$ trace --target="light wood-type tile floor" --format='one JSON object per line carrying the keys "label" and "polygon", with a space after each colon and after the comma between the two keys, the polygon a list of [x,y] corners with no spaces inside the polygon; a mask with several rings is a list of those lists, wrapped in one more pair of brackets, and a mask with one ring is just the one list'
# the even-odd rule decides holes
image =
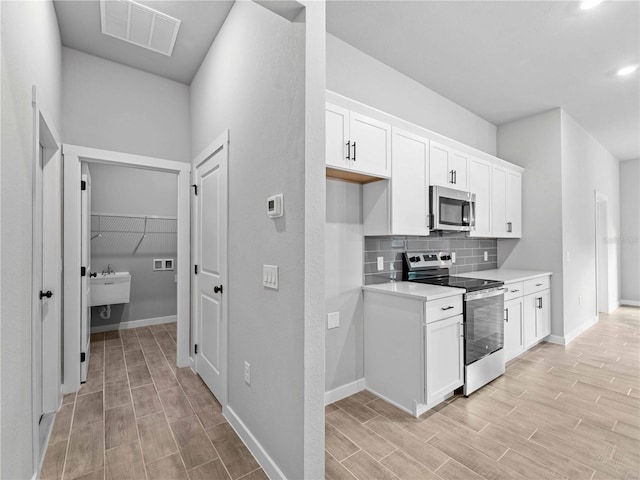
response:
{"label": "light wood-type tile floor", "polygon": [[127,479],[216,480],[265,480],[266,475],[222,415],[220,405],[198,376],[188,368],[176,369],[176,323],[92,335],[88,379],[77,394],[67,395],[56,417],[41,474],[41,479],[123,480]]}
{"label": "light wood-type tile floor", "polygon": [[459,480],[572,479],[640,479],[640,308],[622,307],[610,315],[600,315],[600,322],[566,346],[542,343],[509,364],[505,375],[468,397],[456,396],[416,419],[365,391],[344,399],[326,407],[326,479],[427,479]]}

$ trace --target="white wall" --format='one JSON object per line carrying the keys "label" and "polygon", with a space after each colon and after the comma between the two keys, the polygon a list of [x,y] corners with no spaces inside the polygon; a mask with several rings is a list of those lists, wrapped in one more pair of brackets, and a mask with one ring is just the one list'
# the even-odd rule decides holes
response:
{"label": "white wall", "polygon": [[[151,220],[149,232],[170,231],[174,233],[149,233],[133,254],[142,234],[113,233],[113,230],[141,230],[141,221],[130,222],[124,219],[116,221],[106,219],[100,225],[105,232],[91,241],[92,272],[102,272],[110,264],[116,271],[127,271],[131,273],[130,303],[112,305],[110,319],[106,320],[97,317],[96,308],[92,309],[92,327],[119,324],[124,322],[176,315],[177,299],[175,276],[177,271],[153,271],[153,258],[173,258],[176,266],[177,249],[176,221],[159,223]],[[134,215],[165,216],[177,217],[177,174],[100,164],[90,164],[92,208],[93,212]],[[94,221],[94,228],[98,226]]]}
{"label": "white wall", "polygon": [[498,156],[525,168],[522,180],[522,238],[518,240],[512,239],[498,239],[498,267],[549,271],[553,273],[551,280],[551,327],[552,335],[563,336],[563,322],[562,215],[561,204],[562,198],[561,149],[561,112],[560,108],[498,126]]}
{"label": "white wall", "polygon": [[190,161],[190,134],[189,87],[180,83],[65,47],[62,51],[63,76],[62,93],[63,138],[65,143],[186,162]]}
{"label": "white wall", "polygon": [[325,274],[325,296],[327,313],[340,312],[340,327],[326,331],[326,361],[325,384],[326,391],[330,391],[364,378],[363,333],[363,296],[362,292],[363,268],[362,185],[326,179]]}
{"label": "white wall", "polygon": [[457,104],[332,35],[327,34],[327,89],[358,101],[365,104],[493,155],[496,155],[496,126]]}
{"label": "white wall", "polygon": [[[307,378],[307,362],[312,365],[319,360],[306,352],[323,353],[324,337],[316,338],[306,330],[308,319],[322,320],[317,311],[307,311],[305,256],[316,257],[315,262],[323,266],[323,250],[314,255],[324,238],[318,240],[314,250],[306,250],[309,226],[319,225],[325,215],[306,218],[305,185],[323,185],[324,170],[321,158],[315,158],[316,170],[306,171],[311,154],[305,127],[310,120],[304,102],[321,100],[324,89],[306,98],[305,86],[311,83],[305,77],[305,33],[304,23],[292,23],[253,2],[236,2],[191,85],[192,153],[193,158],[227,128],[230,133],[229,159],[228,306],[229,321],[228,348],[228,407],[239,419],[287,478],[316,478],[322,475],[322,379]],[[267,196],[283,192],[285,216],[274,221],[266,216],[264,207]],[[265,289],[262,285],[262,264],[279,265],[279,291]],[[243,381],[243,361],[252,364],[251,386]],[[316,390],[318,399],[307,400]],[[307,9],[306,22],[313,14]],[[321,287],[315,294],[324,297]]]}
{"label": "white wall", "polygon": [[2,287],[0,305],[2,343],[0,347],[2,395],[0,399],[0,423],[1,465],[0,478],[31,478],[37,468],[32,463],[31,374],[32,340],[31,336],[32,266],[32,196],[33,128],[32,85],[37,85],[39,105],[46,111],[53,128],[60,132],[61,48],[56,16],[51,2],[36,1],[32,2],[2,2],[1,47],[1,101],[2,173],[0,193],[2,242],[0,255],[2,266],[0,273]]}
{"label": "white wall", "polygon": [[640,306],[640,159],[620,161],[620,233],[621,244],[620,253],[621,274],[620,293],[621,303]]}
{"label": "white wall", "polygon": [[619,203],[619,161],[606,150],[569,115],[562,110],[561,122],[562,134],[562,204],[564,264],[564,287],[565,337],[579,330],[596,316],[596,244],[595,233],[596,227],[595,190],[608,197],[608,282],[609,306],[601,306],[601,311],[610,311],[616,307],[619,299],[619,253],[618,248],[620,208]]}

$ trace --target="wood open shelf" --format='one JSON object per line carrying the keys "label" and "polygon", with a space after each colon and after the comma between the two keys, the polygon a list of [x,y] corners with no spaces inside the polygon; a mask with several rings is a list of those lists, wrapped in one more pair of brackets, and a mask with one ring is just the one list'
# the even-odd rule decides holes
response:
{"label": "wood open shelf", "polygon": [[329,178],[337,179],[353,183],[365,184],[374,182],[386,179],[378,177],[351,171],[332,168],[330,167],[326,167],[326,177]]}

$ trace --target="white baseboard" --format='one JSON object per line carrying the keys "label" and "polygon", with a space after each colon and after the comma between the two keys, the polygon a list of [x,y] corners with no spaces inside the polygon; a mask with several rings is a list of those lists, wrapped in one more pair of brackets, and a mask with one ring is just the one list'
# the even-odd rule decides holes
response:
{"label": "white baseboard", "polygon": [[640,301],[634,300],[628,300],[622,299],[619,301],[619,305],[622,306],[635,306],[640,307]]}
{"label": "white baseboard", "polygon": [[222,407],[224,416],[262,468],[269,478],[271,480],[281,479],[286,480],[286,477],[274,461],[268,454],[253,435],[230,407]]}
{"label": "white baseboard", "polygon": [[620,301],[616,301],[614,302],[609,304],[608,309],[608,313],[610,313],[612,312],[621,306],[621,305]]}
{"label": "white baseboard", "polygon": [[129,329],[153,325],[169,323],[173,323],[177,321],[177,315],[170,315],[170,316],[150,318],[123,322],[112,324],[99,325],[91,328],[91,333],[98,333],[108,331]]}
{"label": "white baseboard", "polygon": [[362,378],[329,391],[325,392],[325,405],[328,405],[342,399],[359,392],[365,389],[365,380],[366,379]]}
{"label": "white baseboard", "polygon": [[595,316],[589,320],[576,328],[564,336],[549,335],[546,339],[547,342],[562,345],[567,345],[576,338],[597,323],[599,319],[598,316]]}

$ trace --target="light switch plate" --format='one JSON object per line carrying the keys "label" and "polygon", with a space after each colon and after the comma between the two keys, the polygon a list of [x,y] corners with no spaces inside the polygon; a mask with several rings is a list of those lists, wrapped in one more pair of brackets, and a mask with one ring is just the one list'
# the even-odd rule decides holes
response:
{"label": "light switch plate", "polygon": [[333,312],[327,314],[327,329],[331,329],[339,327],[340,323],[339,314],[339,312]]}
{"label": "light switch plate", "polygon": [[379,256],[378,258],[377,256],[377,269],[378,271],[382,271],[384,268],[384,258],[383,256]]}
{"label": "light switch plate", "polygon": [[269,265],[263,265],[263,286],[277,290],[279,287],[279,275],[277,266]]}
{"label": "light switch plate", "polygon": [[456,252],[451,252],[451,261],[452,263],[456,263]]}

